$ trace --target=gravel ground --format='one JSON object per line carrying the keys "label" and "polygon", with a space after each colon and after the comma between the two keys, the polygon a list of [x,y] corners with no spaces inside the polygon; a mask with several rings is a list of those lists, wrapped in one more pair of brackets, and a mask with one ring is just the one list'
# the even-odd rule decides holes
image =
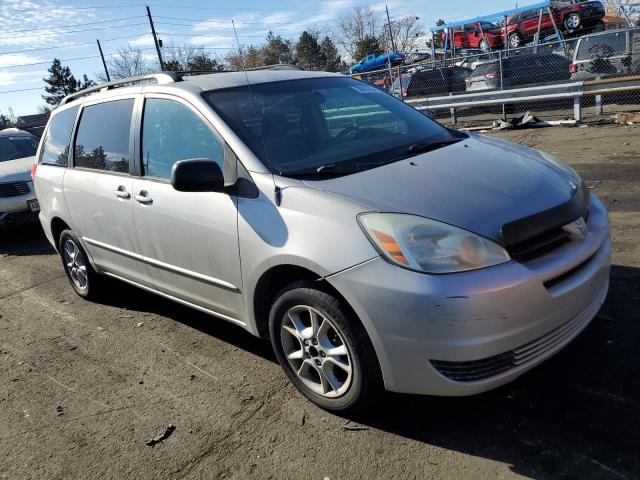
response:
{"label": "gravel ground", "polygon": [[[107,303],[87,303],[74,294],[64,277],[60,262],[38,228],[0,231],[0,424],[0,479],[94,478],[274,478],[336,479],[353,478],[474,478],[519,477],[581,479],[640,478],[640,354],[640,214],[640,128],[634,126],[584,127],[501,132],[500,137],[544,149],[570,161],[610,208],[614,240],[612,280],[609,297],[600,314],[574,342],[556,356],[509,385],[483,395],[453,399],[388,395],[378,410],[360,418],[345,418],[326,413],[304,400],[286,380],[266,342],[253,338],[239,328],[140,291],[114,283]],[[145,442],[165,432],[169,425],[176,426],[171,436],[153,447]]]}

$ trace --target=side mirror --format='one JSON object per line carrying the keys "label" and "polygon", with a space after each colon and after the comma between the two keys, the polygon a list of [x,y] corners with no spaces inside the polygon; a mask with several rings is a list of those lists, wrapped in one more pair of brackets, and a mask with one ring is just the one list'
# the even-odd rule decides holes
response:
{"label": "side mirror", "polygon": [[220,167],[215,161],[208,159],[188,159],[175,162],[172,168],[171,179],[171,183],[174,189],[178,191],[191,192],[221,192],[225,191],[224,175]]}

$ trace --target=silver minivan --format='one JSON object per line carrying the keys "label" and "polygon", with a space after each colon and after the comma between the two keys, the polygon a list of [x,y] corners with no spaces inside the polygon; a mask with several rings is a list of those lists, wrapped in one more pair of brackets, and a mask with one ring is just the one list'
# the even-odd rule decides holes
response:
{"label": "silver minivan", "polygon": [[496,139],[448,129],[381,90],[342,75],[317,72],[265,70],[184,77],[165,73],[92,87],[66,98],[52,116],[38,150],[35,186],[41,207],[40,219],[50,243],[59,251],[72,288],[87,299],[106,293],[104,278],[110,276],[238,325],[253,334],[270,339],[276,356],[290,380],[305,396],[323,408],[336,411],[363,408],[384,391],[450,396],[475,394],[509,382],[563,348],[587,326],[606,298],[610,264],[610,234],[606,208],[567,164],[548,154]]}

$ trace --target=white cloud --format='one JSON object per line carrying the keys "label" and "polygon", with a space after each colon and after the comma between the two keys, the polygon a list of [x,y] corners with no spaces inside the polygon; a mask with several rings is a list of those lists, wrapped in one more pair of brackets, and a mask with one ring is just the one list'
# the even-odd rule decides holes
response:
{"label": "white cloud", "polygon": [[211,48],[230,49],[237,48],[235,39],[228,36],[204,36],[200,35],[189,38],[189,43],[193,45],[207,47]]}
{"label": "white cloud", "polygon": [[16,65],[36,63],[42,61],[40,58],[24,54],[8,54],[4,55],[0,54],[0,68],[5,68],[9,66]]}
{"label": "white cloud", "polygon": [[4,87],[12,85],[20,84],[20,85],[28,83],[41,82],[43,78],[47,75],[46,71],[18,72],[0,71],[0,86]]}
{"label": "white cloud", "polygon": [[65,35],[55,28],[61,25],[94,21],[97,15],[91,10],[57,5],[51,0],[36,1],[26,0],[1,0],[0,5],[0,24],[3,28],[0,32],[0,46],[18,46],[23,45],[34,46],[41,46],[54,45],[64,39]]}
{"label": "white cloud", "polygon": [[128,41],[128,44],[132,47],[143,47],[154,46],[154,44],[153,37],[149,34],[144,36]]}
{"label": "white cloud", "polygon": [[290,21],[294,15],[292,11],[283,11],[281,12],[276,12],[266,16],[261,19],[261,23],[266,24],[264,25],[282,24]]}

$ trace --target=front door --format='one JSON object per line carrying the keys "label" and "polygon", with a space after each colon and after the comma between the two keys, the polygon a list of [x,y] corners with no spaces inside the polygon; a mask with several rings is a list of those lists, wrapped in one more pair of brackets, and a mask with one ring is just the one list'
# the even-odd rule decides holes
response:
{"label": "front door", "polygon": [[218,162],[224,172],[225,144],[202,115],[190,105],[180,100],[168,97],[147,97],[145,101],[142,117],[141,161],[141,176],[133,180],[133,214],[143,255],[158,289],[163,292],[195,305],[211,310],[224,317],[241,323],[244,316],[237,227],[237,197],[226,193],[208,192],[181,192],[174,190],[170,183],[172,165],[178,160],[204,158]]}
{"label": "front door", "polygon": [[132,199],[133,180],[130,174],[130,160],[132,156],[132,144],[130,135],[134,98],[125,98],[84,106],[74,142],[72,165],[65,174],[63,182],[64,197],[68,207],[76,234],[99,269],[148,286],[149,270],[140,259],[140,247],[133,221]]}

